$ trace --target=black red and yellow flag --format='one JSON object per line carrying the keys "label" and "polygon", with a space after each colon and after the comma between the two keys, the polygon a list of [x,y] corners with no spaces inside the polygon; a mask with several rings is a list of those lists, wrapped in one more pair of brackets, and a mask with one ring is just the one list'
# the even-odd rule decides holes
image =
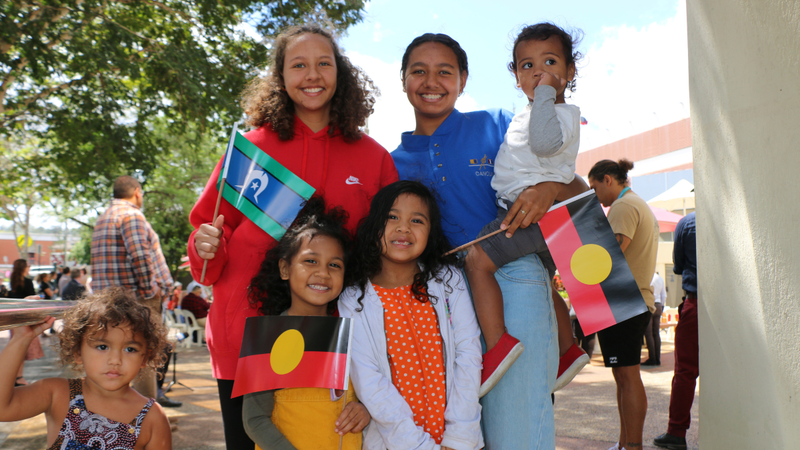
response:
{"label": "black red and yellow flag", "polygon": [[648,310],[640,291],[594,191],[589,191],[555,206],[538,222],[584,333],[588,335],[643,313]]}
{"label": "black red and yellow flag", "polygon": [[349,382],[349,352],[352,335],[351,319],[331,317],[291,316],[257,316],[246,319],[245,330],[232,393],[232,398],[250,393],[281,388],[312,387],[346,389]]}

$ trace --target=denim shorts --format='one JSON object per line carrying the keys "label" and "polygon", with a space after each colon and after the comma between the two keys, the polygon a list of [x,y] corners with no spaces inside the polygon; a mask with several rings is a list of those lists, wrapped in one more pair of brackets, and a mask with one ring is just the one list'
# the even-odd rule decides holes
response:
{"label": "denim shorts", "polygon": [[[556,267],[539,226],[536,224],[532,224],[526,228],[518,228],[511,238],[507,238],[504,233],[498,233],[478,243],[497,268],[501,268],[507,264],[529,254],[536,254],[547,270],[551,280],[555,275]],[[481,237],[499,229],[508,211],[503,208],[498,208],[497,218],[485,226],[477,237]]]}

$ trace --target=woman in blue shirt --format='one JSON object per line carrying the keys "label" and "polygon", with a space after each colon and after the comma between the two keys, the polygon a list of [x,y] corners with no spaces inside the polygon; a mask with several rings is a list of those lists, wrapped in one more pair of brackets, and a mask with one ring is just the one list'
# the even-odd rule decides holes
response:
{"label": "woman in blue shirt", "polygon": [[[475,239],[479,231],[496,216],[495,192],[491,186],[495,157],[513,115],[505,110],[492,110],[463,113],[455,109],[456,100],[463,91],[468,74],[467,55],[458,43],[447,35],[429,33],[418,37],[408,46],[402,60],[403,88],[414,108],[416,124],[414,132],[402,133],[402,143],[392,154],[401,179],[420,180],[438,194],[443,218],[443,226],[452,245],[457,246]],[[550,294],[551,290],[548,273],[537,256],[532,254],[501,267],[496,273],[503,295],[506,326],[525,346],[525,351],[496,387],[482,399],[486,449],[553,449],[555,438],[551,393],[558,367],[557,327]],[[566,199],[587,189],[583,180],[577,177],[570,185],[546,182],[527,188],[512,206],[504,222],[511,233],[538,221],[557,198]]]}

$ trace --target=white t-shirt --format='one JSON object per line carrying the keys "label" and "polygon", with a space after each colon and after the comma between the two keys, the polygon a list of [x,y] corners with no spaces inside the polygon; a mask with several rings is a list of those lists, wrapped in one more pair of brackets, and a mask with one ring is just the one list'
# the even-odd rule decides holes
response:
{"label": "white t-shirt", "polygon": [[[555,104],[555,89],[546,85],[536,87],[534,101],[530,103],[519,113],[514,116],[496,157],[492,187],[497,193],[497,197],[506,199],[513,202],[525,188],[547,181],[569,183],[574,179],[575,163],[579,148],[580,138],[580,110],[577,106],[564,103]],[[536,124],[531,122],[531,110],[535,111],[534,121],[543,124],[553,117],[553,106],[555,116],[560,126],[561,136],[555,135],[555,142],[562,142],[559,148],[544,149],[549,156],[538,156],[535,151],[537,140],[544,139],[548,142],[553,142],[553,136],[531,136],[531,128]]]}
{"label": "white t-shirt", "polygon": [[653,287],[653,291],[655,299],[655,303],[665,304],[667,295],[666,293],[665,284],[664,280],[657,274],[659,273],[654,273],[654,275],[650,285]]}

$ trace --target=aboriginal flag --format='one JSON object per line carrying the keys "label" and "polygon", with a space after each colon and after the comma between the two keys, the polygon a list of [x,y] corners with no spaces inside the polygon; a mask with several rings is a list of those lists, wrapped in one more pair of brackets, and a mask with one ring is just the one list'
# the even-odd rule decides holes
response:
{"label": "aboriginal flag", "polygon": [[349,382],[349,352],[352,335],[351,318],[298,316],[257,316],[246,319],[245,330],[231,398],[250,393],[281,388],[312,387],[346,389]]}
{"label": "aboriginal flag", "polygon": [[555,206],[538,222],[584,332],[588,335],[643,313],[648,310],[640,291],[594,191],[589,191]]}

